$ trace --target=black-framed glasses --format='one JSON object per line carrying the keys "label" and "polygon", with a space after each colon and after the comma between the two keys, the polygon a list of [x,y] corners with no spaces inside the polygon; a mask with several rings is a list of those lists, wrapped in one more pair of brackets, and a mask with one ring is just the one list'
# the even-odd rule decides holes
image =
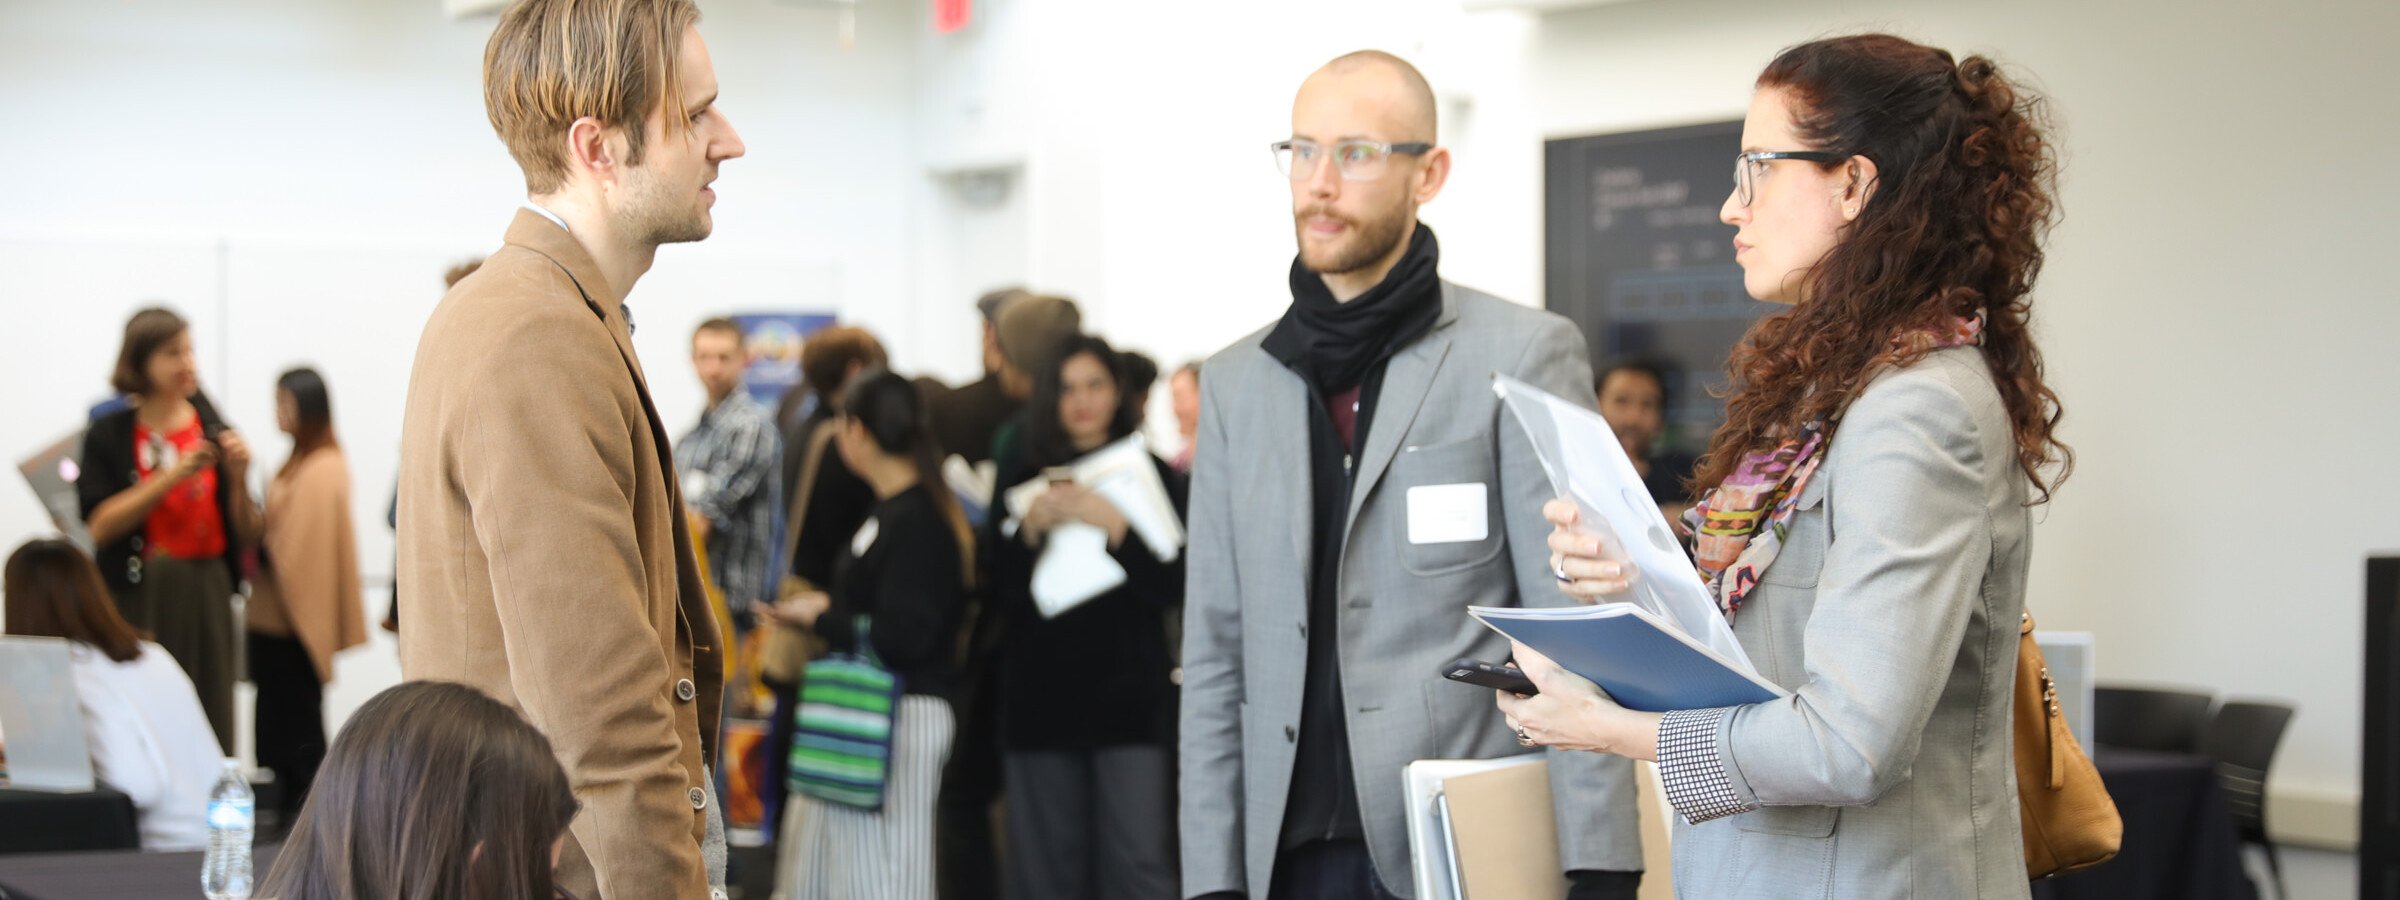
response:
{"label": "black-framed glasses", "polygon": [[[1364,181],[1380,178],[1384,174],[1386,159],[1393,154],[1424,154],[1433,149],[1435,144],[1423,142],[1404,142],[1396,143],[1357,139],[1337,142],[1329,148],[1342,179]],[[1325,156],[1328,148],[1311,140],[1295,138],[1274,142],[1270,146],[1279,168],[1288,179],[1301,180],[1313,177],[1321,158]]]}
{"label": "black-framed glasses", "polygon": [[1755,180],[1766,172],[1766,163],[1777,160],[1793,160],[1823,163],[1839,162],[1849,157],[1843,154],[1819,151],[1753,151],[1737,154],[1735,181],[1736,185],[1735,200],[1738,207],[1747,208],[1755,198]]}

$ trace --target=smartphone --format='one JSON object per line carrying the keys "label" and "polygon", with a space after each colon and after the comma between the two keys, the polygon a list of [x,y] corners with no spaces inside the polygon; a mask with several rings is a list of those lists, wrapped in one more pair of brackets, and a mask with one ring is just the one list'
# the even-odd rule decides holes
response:
{"label": "smartphone", "polygon": [[1509,665],[1488,663],[1463,656],[1442,666],[1442,675],[1447,679],[1471,685],[1530,696],[1539,693],[1538,688],[1518,668]]}

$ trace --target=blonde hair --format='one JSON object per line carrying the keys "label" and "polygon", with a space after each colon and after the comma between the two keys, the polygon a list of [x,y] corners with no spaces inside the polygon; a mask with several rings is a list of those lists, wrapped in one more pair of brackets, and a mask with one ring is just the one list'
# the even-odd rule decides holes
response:
{"label": "blonde hair", "polygon": [[682,91],[678,70],[683,34],[700,19],[693,0],[517,0],[504,11],[487,45],[484,64],[484,95],[490,122],[524,172],[529,194],[554,193],[566,180],[569,166],[560,140],[578,118],[593,117],[607,127],[624,129],[628,144],[626,165],[640,165],[644,147],[646,122],[654,103],[667,112],[669,132],[690,127],[676,111]]}

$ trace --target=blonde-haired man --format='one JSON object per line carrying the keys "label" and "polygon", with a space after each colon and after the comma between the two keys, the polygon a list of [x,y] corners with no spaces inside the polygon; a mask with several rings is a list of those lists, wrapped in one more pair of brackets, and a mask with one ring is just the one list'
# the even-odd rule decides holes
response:
{"label": "blonde-haired man", "polygon": [[722,647],[694,557],[667,437],[631,344],[627,296],[661,244],[707,237],[718,164],[743,154],[743,143],[716,105],[717,81],[690,0],[520,0],[503,13],[485,53],[485,101],[493,125],[525,173],[529,201],[508,227],[504,245],[450,291],[428,320],[419,345],[405,412],[398,528],[403,675],[468,683],[518,708],[548,736],[582,804],[558,864],[559,883],[578,897],[623,900],[722,897],[723,835],[707,772],[718,730]]}

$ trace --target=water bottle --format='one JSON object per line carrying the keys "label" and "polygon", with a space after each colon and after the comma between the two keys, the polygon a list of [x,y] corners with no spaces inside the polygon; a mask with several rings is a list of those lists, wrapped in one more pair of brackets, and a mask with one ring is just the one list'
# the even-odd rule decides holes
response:
{"label": "water bottle", "polygon": [[208,900],[249,900],[252,894],[252,847],[255,819],[255,799],[238,759],[224,759],[222,774],[211,789],[207,810],[208,840],[201,885]]}

